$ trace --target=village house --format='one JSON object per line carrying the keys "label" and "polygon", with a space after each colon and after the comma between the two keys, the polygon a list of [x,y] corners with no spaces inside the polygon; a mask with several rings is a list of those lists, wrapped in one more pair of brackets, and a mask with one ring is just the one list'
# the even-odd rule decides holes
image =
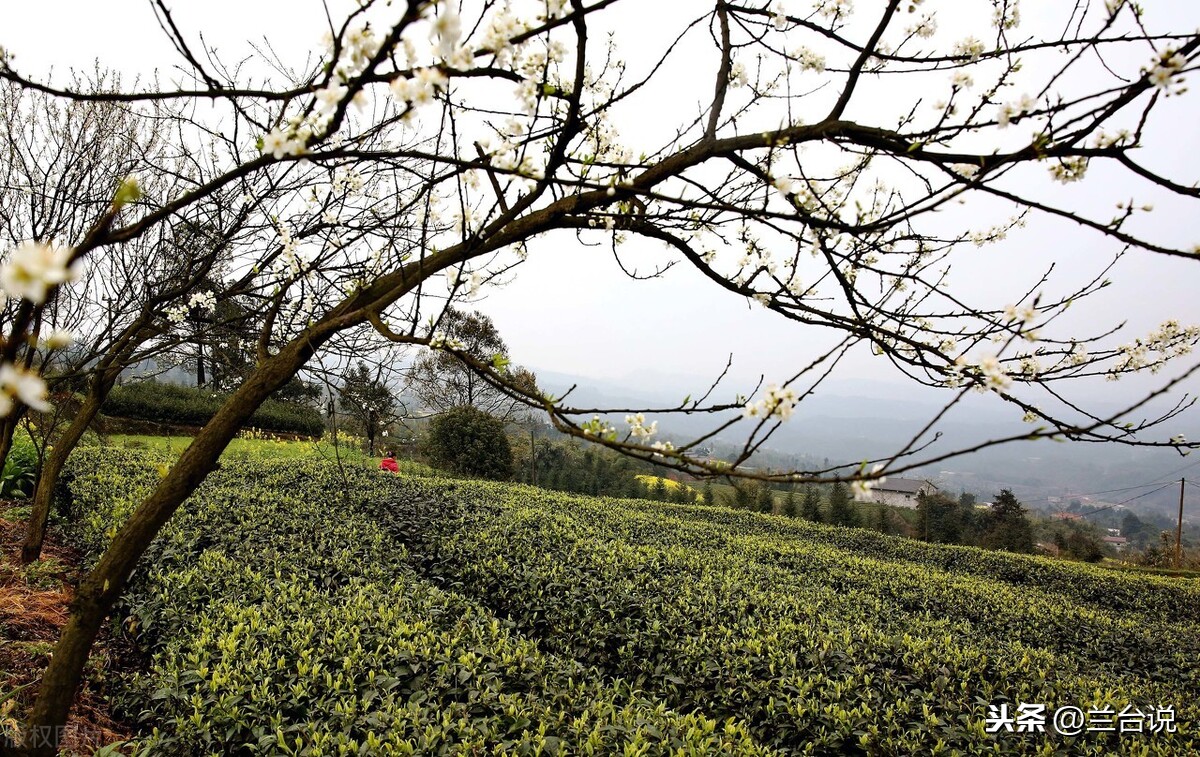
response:
{"label": "village house", "polygon": [[918,495],[922,493],[929,495],[938,491],[938,487],[926,480],[895,478],[889,477],[871,489],[872,501],[882,504],[901,507],[916,508]]}
{"label": "village house", "polygon": [[1103,541],[1107,544],[1113,547],[1116,551],[1121,552],[1126,548],[1128,542],[1127,537],[1110,535],[1103,537]]}

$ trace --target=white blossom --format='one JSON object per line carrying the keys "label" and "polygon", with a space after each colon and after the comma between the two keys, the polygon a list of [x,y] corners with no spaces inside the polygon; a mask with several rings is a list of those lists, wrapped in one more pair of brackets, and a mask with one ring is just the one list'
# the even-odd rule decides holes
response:
{"label": "white blossom", "polygon": [[773,187],[785,195],[789,195],[794,193],[794,182],[791,178],[781,176],[773,179],[772,184]]}
{"label": "white blossom", "polygon": [[461,349],[466,345],[460,340],[449,338],[440,332],[436,332],[429,340],[429,347],[436,349],[444,348],[447,349]]}
{"label": "white blossom", "polygon": [[807,70],[819,73],[824,72],[826,67],[826,63],[824,57],[805,47],[801,47],[789,54],[798,61],[802,70]]}
{"label": "white blossom", "polygon": [[331,81],[327,86],[319,90],[315,93],[318,112],[325,113],[334,111],[341,102],[348,94],[348,88],[339,84],[335,81]]}
{"label": "white blossom", "polygon": [[747,402],[743,410],[744,417],[751,418],[764,418],[775,417],[781,420],[787,420],[793,415],[797,400],[797,396],[794,390],[789,387],[780,388],[773,384],[768,386],[764,398],[758,402]]}
{"label": "white blossom", "polygon": [[1006,2],[996,4],[993,9],[993,22],[997,28],[1007,30],[1016,28],[1020,23],[1020,17],[1019,0],[1007,0]]}
{"label": "white blossom", "polygon": [[917,23],[905,29],[907,33],[922,38],[929,38],[933,36],[937,28],[937,23],[935,18],[929,14],[924,14]]}
{"label": "white blossom", "polygon": [[1085,175],[1088,164],[1088,158],[1080,156],[1060,159],[1050,168],[1051,177],[1064,184],[1081,180]]}
{"label": "white blossom", "polygon": [[432,101],[437,92],[446,88],[449,79],[437,68],[427,67],[415,70],[412,78],[397,77],[390,82],[389,87],[392,94],[399,100],[416,105],[426,104]]}
{"label": "white blossom", "polygon": [[216,303],[216,298],[214,292],[208,291],[206,292],[199,292],[193,293],[189,299],[188,307],[194,309],[198,309],[206,311],[210,313],[215,311]]}
{"label": "white blossom", "polygon": [[444,59],[451,57],[458,45],[462,30],[460,17],[457,12],[450,9],[447,5],[443,4],[440,9],[440,13],[432,23],[431,34],[431,40],[436,42],[439,55]]}
{"label": "white blossom", "polygon": [[0,366],[0,417],[10,415],[14,406],[14,399],[37,411],[45,412],[51,409],[47,396],[47,387],[40,375],[8,362]]}
{"label": "white blossom", "polygon": [[1149,70],[1149,80],[1156,87],[1165,91],[1169,95],[1183,91],[1180,86],[1175,86],[1180,82],[1177,78],[1187,64],[1186,58],[1173,50],[1169,50],[1157,57]]}
{"label": "white blossom", "polygon": [[852,0],[826,0],[821,4],[820,11],[821,15],[825,16],[833,20],[838,20],[851,14],[853,8]]}
{"label": "white blossom", "polygon": [[1018,101],[1007,103],[1000,106],[997,117],[997,124],[1002,128],[1007,127],[1013,118],[1025,115],[1036,107],[1036,102],[1027,94],[1021,97]]}
{"label": "white blossom", "polygon": [[975,178],[978,174],[980,170],[980,166],[973,164],[966,164],[961,163],[957,164],[952,164],[948,166],[951,171],[965,179],[970,180]]}
{"label": "white blossom", "polygon": [[585,435],[592,436],[612,438],[616,431],[615,427],[611,426],[601,419],[599,415],[594,415],[590,421],[580,424],[580,428]]}
{"label": "white blossom", "polygon": [[729,77],[730,83],[735,87],[745,87],[748,83],[748,75],[745,66],[740,61],[733,64],[730,70]]}
{"label": "white blossom", "polygon": [[71,331],[57,328],[52,330],[50,334],[45,337],[45,346],[50,349],[59,349],[70,345],[74,341],[74,336]]}
{"label": "white blossom", "polygon": [[1005,308],[1005,318],[1010,321],[1018,321],[1023,324],[1027,324],[1033,321],[1036,317],[1037,312],[1035,308],[1030,305],[1018,307],[1017,305],[1010,305]]}
{"label": "white blossom", "polygon": [[307,139],[298,133],[276,127],[262,137],[262,145],[261,150],[263,154],[269,154],[276,159],[281,159],[286,156],[297,156],[305,153]]}
{"label": "white blossom", "polygon": [[957,42],[953,50],[953,55],[961,57],[967,57],[973,62],[978,60],[984,51],[984,44],[973,36]]}
{"label": "white blossom", "polygon": [[[858,479],[851,482],[850,487],[856,501],[870,501],[871,491],[876,485],[883,483],[887,480],[885,476],[879,476],[871,479]],[[872,470],[870,475],[875,476],[883,468],[883,464],[877,464]]]}
{"label": "white blossom", "polygon": [[625,421],[630,427],[630,436],[639,440],[646,440],[653,436],[657,433],[657,420],[647,425],[645,417],[643,413],[639,413],[635,415],[627,415]]}
{"label": "white blossom", "polygon": [[79,274],[78,265],[69,264],[74,249],[38,242],[24,242],[11,253],[8,259],[0,268],[0,287],[7,295],[24,299],[36,304],[44,302],[51,287],[76,279]]}

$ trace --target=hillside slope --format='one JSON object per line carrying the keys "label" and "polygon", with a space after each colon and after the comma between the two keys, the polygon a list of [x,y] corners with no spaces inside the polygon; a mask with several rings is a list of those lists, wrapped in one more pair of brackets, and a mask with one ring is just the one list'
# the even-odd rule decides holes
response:
{"label": "hillside slope", "polygon": [[[1200,753],[1195,731],[1200,680],[1200,590],[1185,582],[1110,573],[1031,558],[932,545],[737,511],[563,495],[520,486],[384,476],[327,465],[238,461],[216,473],[156,545],[129,598],[127,625],[153,660],[148,671],[127,683],[121,704],[142,721],[151,751],[249,753],[803,754],[1054,753],[1069,754]],[[93,550],[126,508],[157,476],[155,464],[124,453],[76,475],[72,490],[89,514],[78,538]],[[1140,733],[985,733],[989,705],[1078,706],[1093,725],[1174,706],[1177,732],[1151,717]]]}

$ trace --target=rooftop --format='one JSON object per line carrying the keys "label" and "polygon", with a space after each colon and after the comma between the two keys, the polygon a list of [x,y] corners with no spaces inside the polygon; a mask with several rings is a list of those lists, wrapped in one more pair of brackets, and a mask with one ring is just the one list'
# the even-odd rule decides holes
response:
{"label": "rooftop", "polygon": [[911,494],[916,494],[923,490],[930,491],[936,491],[938,488],[928,481],[922,480],[898,478],[888,478],[872,488],[878,491],[887,491]]}

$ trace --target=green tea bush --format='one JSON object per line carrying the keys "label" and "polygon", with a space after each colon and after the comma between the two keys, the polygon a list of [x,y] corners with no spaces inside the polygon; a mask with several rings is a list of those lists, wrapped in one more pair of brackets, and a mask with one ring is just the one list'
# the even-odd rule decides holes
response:
{"label": "green tea bush", "polygon": [[[102,405],[102,412],[109,416],[185,426],[201,426],[208,422],[222,405],[227,396],[204,389],[149,381],[143,381],[116,386]],[[250,419],[248,426],[270,431],[319,436],[324,432],[324,423],[319,411],[307,405],[270,399],[263,403]]]}
{"label": "green tea bush", "polygon": [[[150,659],[147,670],[123,682],[116,701],[123,712],[144,726],[136,748],[143,754],[525,754],[768,754],[739,723],[674,712],[618,681],[604,680],[576,660],[547,654],[478,604],[425,582],[409,568],[410,556],[381,527],[361,515],[369,499],[386,491],[387,477],[325,465],[234,460],[212,476],[153,545],[123,603],[123,628]],[[106,462],[134,472],[126,492],[103,470],[76,470],[72,481],[81,507],[90,514],[79,538],[91,546],[103,541],[106,523],[117,524],[128,510],[124,503],[143,495],[161,463],[134,460],[105,451]]]}
{"label": "green tea bush", "polygon": [[[414,530],[398,502],[425,497],[433,482],[406,482],[397,502],[377,505],[376,517],[407,543],[420,570],[481,601],[556,654],[573,656],[656,696],[670,708],[744,720],[759,743],[784,752],[833,754],[1024,753],[1104,754],[1121,753],[1187,754],[1200,748],[1193,731],[1145,737],[1093,733],[1081,739],[1042,734],[995,736],[982,731],[988,704],[1027,702],[1088,708],[1174,705],[1181,720],[1196,723],[1200,638],[1190,616],[1200,591],[1163,581],[1123,581],[1110,608],[1098,602],[1086,571],[1059,576],[1041,589],[1027,575],[1057,567],[1045,561],[966,550],[953,555],[960,570],[878,557],[822,543],[824,537],[853,531],[814,527],[804,539],[782,519],[703,508],[673,518],[679,508],[557,495],[497,485],[465,484],[445,499],[460,503],[429,510],[444,516]],[[1183,619],[1163,617],[1158,608],[1173,601],[1188,606]],[[989,568],[1019,583],[983,578]],[[737,528],[711,522],[746,517]],[[901,551],[907,542],[896,540],[887,548]]]}
{"label": "green tea bush", "polygon": [[[152,547],[125,600],[123,628],[151,660],[147,670],[123,683],[118,702],[143,728],[142,751],[158,754],[1086,754],[1182,755],[1199,753],[1200,627],[1194,617],[1200,593],[1192,584],[965,548],[938,547],[745,512],[565,495],[505,484],[397,477],[325,464],[247,459],[226,462],[184,507]],[[1176,733],[988,734],[984,728],[988,706],[1023,702],[1084,709],[1174,706],[1179,726]],[[161,462],[104,453],[72,480],[85,511],[80,540],[95,546],[160,473]]]}

